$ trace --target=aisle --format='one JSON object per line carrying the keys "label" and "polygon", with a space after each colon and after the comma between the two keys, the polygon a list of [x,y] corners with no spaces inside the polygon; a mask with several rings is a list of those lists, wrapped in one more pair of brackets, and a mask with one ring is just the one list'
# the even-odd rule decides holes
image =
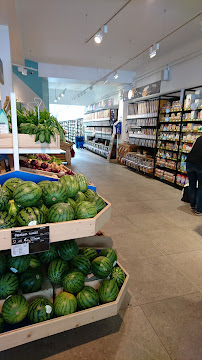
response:
{"label": "aisle", "polygon": [[97,185],[98,192],[112,203],[112,217],[109,223],[104,226],[103,231],[112,236],[114,246],[118,251],[120,261],[128,271],[130,275],[129,293],[124,303],[124,308],[119,315],[113,318],[79,328],[8,351],[3,354],[3,360],[20,359],[26,356],[31,360],[49,359],[54,360],[70,359],[81,360],[101,360],[105,359],[116,360],[201,360],[202,356],[200,325],[200,320],[202,309],[202,238],[195,230],[202,231],[202,217],[197,217],[190,212],[188,205],[180,202],[181,192],[155,180],[148,179],[128,170],[122,166],[108,162],[104,159],[85,150],[76,150],[76,157],[72,162],[72,168],[83,173],[93,182]]}

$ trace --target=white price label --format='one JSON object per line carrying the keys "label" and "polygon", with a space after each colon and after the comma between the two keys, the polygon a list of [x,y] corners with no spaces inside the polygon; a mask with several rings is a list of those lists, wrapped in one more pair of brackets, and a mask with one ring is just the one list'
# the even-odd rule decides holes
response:
{"label": "white price label", "polygon": [[12,257],[15,257],[29,254],[29,243],[23,243],[25,244],[12,245],[11,248],[11,253]]}

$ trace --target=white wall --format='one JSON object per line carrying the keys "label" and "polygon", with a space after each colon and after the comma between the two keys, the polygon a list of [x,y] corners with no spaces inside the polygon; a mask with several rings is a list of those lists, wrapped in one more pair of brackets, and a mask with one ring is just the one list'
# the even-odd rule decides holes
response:
{"label": "white wall", "polygon": [[3,65],[4,79],[4,85],[0,84],[1,100],[1,104],[2,108],[5,101],[7,95],[8,96],[9,96],[11,91],[13,91],[12,80],[12,73],[11,60],[10,43],[9,34],[9,30],[8,26],[6,26],[0,25],[0,57],[2,61]]}

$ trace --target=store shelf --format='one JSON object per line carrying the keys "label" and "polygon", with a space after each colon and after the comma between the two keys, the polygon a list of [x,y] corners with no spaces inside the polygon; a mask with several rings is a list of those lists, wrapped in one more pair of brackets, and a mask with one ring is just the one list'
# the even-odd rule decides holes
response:
{"label": "store shelf", "polygon": [[130,134],[129,132],[129,137],[137,139],[156,140],[156,136],[150,137],[151,136],[146,136],[142,135],[138,136],[135,134]]}
{"label": "store shelf", "polygon": [[156,167],[162,170],[164,169],[165,171],[170,172],[168,171],[175,172],[176,170],[177,169],[173,169],[168,167],[164,165],[162,165],[162,166],[158,164],[156,164]]}
{"label": "store shelf", "polygon": [[127,120],[137,119],[141,119],[152,118],[158,117],[158,114],[156,113],[151,113],[149,114],[145,114],[129,115],[127,116]]}
{"label": "store shelf", "polygon": [[83,122],[84,124],[88,122],[95,122],[93,121],[97,122],[104,121],[109,121],[110,119],[110,117],[106,117],[108,118],[99,118],[95,119],[83,120]]}

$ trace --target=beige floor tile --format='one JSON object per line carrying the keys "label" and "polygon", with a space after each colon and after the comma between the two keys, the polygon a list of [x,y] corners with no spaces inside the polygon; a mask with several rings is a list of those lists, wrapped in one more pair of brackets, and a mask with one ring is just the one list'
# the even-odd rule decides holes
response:
{"label": "beige floor tile", "polygon": [[124,204],[121,204],[123,203],[117,204],[116,208],[120,210],[121,211],[123,215],[132,215],[141,214],[145,215],[149,213],[153,213],[155,212],[152,208],[148,206],[145,203],[141,202],[128,202]]}
{"label": "beige floor tile", "polygon": [[170,355],[175,360],[202,360],[202,327],[201,323],[202,305],[202,293],[194,293],[194,294],[178,297],[141,306],[145,314]]}
{"label": "beige floor tile", "polygon": [[202,225],[200,226],[201,225],[197,226],[192,230],[190,230],[190,226],[187,226],[186,229],[187,234],[191,236],[192,238],[196,239],[201,242],[202,242]]}
{"label": "beige floor tile", "polygon": [[178,228],[174,229],[170,228],[171,229],[162,229],[151,231],[145,231],[144,233],[149,240],[164,254],[170,254],[190,251],[195,250],[202,249],[202,241],[195,239],[184,230]]}
{"label": "beige floor tile", "polygon": [[188,214],[187,211],[175,210],[176,211],[168,212],[162,212],[162,215],[166,218],[171,222],[179,227],[190,226],[190,229],[194,229],[194,228],[202,223],[202,219],[200,216],[198,217],[191,212],[191,210]]}
{"label": "beige floor tile", "polygon": [[158,213],[149,213],[145,215],[147,216],[142,216],[142,214],[132,215],[127,215],[127,217],[137,228],[143,232],[146,231],[154,230],[158,230],[162,228],[167,229],[174,228],[174,224],[160,214]]}
{"label": "beige floor tile", "polygon": [[113,234],[117,234],[123,232],[134,232],[136,228],[135,227],[128,219],[122,216],[113,216],[108,222],[107,224],[103,226],[102,231],[109,235]]}
{"label": "beige floor tile", "polygon": [[169,255],[168,258],[174,263],[176,267],[182,271],[196,286],[200,286],[201,290],[202,288],[202,250],[198,250],[190,252],[177,254]]}
{"label": "beige floor tile", "polygon": [[153,209],[157,212],[174,211],[182,207],[188,208],[188,205],[182,205],[182,204],[179,199],[171,200],[167,200],[163,199],[161,200],[154,200],[145,202],[146,205]]}

